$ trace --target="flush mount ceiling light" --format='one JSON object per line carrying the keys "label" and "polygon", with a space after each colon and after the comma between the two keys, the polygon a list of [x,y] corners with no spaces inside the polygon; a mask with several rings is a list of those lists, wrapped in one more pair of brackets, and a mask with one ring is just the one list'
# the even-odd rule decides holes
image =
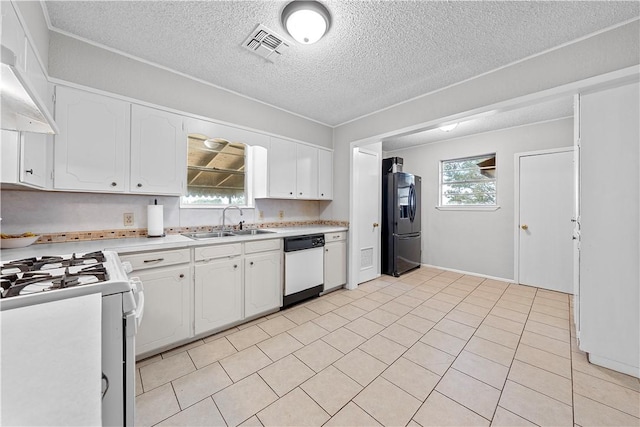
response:
{"label": "flush mount ceiling light", "polygon": [[459,123],[458,124],[457,122],[452,124],[446,125],[439,127],[439,129],[445,132],[449,132],[451,131],[457,127]]}
{"label": "flush mount ceiling light", "polygon": [[282,24],[293,38],[297,41],[304,44],[311,44],[317,42],[326,32],[330,28],[331,19],[328,10],[320,3],[316,1],[308,1],[296,0],[288,4],[284,9],[282,13]]}

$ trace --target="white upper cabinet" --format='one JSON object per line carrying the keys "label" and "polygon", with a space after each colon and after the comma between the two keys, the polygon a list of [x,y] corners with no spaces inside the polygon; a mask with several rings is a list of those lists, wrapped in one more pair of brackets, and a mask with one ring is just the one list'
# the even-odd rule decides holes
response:
{"label": "white upper cabinet", "polygon": [[28,42],[26,45],[26,74],[29,79],[37,97],[39,97],[41,101],[40,105],[47,109],[49,113],[53,113],[53,98],[47,78],[37,58],[34,50]]}
{"label": "white upper cabinet", "polygon": [[297,144],[296,177],[296,197],[300,199],[318,199],[318,149],[313,147],[301,144]]}
{"label": "white upper cabinet", "polygon": [[268,161],[269,197],[274,198],[282,198],[284,199],[296,197],[296,186],[297,156],[296,143],[273,137],[272,136],[268,156]]}
{"label": "white upper cabinet", "polygon": [[55,148],[54,165],[55,171],[54,188],[64,190],[78,190],[103,192],[125,192],[128,188],[128,157],[130,122],[130,104],[116,99],[74,89],[59,86],[56,91],[56,121],[61,131],[55,138]]}
{"label": "white upper cabinet", "polygon": [[40,188],[44,189],[52,187],[51,173],[53,148],[52,135],[2,130],[1,159],[1,183],[6,184]]}
{"label": "white upper cabinet", "polygon": [[186,177],[186,134],[183,129],[183,117],[175,114],[133,104],[131,112],[131,152],[130,175],[130,192],[137,193],[178,195],[182,194],[183,184]]}
{"label": "white upper cabinet", "polygon": [[318,199],[323,200],[331,200],[333,197],[333,152],[326,150],[318,149]]}

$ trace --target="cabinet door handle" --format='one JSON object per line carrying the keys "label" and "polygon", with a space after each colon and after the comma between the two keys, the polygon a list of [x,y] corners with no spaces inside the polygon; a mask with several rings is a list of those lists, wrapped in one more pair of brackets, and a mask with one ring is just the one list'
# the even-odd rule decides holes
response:
{"label": "cabinet door handle", "polygon": [[158,262],[164,261],[164,258],[159,258],[157,259],[146,260],[142,261],[145,263]]}
{"label": "cabinet door handle", "polygon": [[253,266],[254,264],[253,260],[252,262],[251,260],[250,265]]}
{"label": "cabinet door handle", "polygon": [[325,252],[329,252],[329,249],[325,249]]}
{"label": "cabinet door handle", "polygon": [[179,277],[181,279],[185,277],[185,275],[184,274],[180,274]]}
{"label": "cabinet door handle", "polygon": [[233,268],[234,266],[234,269],[237,269],[238,265],[236,264],[234,264]]}
{"label": "cabinet door handle", "polygon": [[138,188],[142,187],[142,185],[143,184],[139,183],[137,185]]}
{"label": "cabinet door handle", "polygon": [[324,196],[324,193],[321,193],[321,196]]}
{"label": "cabinet door handle", "polygon": [[111,187],[116,187],[117,185],[117,183],[116,182],[112,182],[111,185]]}
{"label": "cabinet door handle", "polygon": [[304,193],[301,192],[298,194],[302,195]]}
{"label": "cabinet door handle", "polygon": [[33,174],[33,169],[29,169],[29,170],[24,171],[29,174]]}
{"label": "cabinet door handle", "polygon": [[289,192],[290,195],[294,194],[292,193],[294,192]]}

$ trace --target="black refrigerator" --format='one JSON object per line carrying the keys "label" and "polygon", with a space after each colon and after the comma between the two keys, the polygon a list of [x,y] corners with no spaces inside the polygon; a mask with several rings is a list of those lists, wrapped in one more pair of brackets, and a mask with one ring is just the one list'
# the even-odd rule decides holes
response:
{"label": "black refrigerator", "polygon": [[421,262],[421,177],[402,172],[391,172],[387,169],[383,170],[382,181],[382,273],[397,277],[406,272],[420,266]]}

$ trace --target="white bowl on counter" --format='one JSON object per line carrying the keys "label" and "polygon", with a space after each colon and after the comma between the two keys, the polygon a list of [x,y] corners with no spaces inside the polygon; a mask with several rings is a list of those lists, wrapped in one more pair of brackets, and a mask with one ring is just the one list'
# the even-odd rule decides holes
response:
{"label": "white bowl on counter", "polygon": [[0,247],[3,249],[8,249],[21,248],[26,247],[34,243],[42,236],[37,235],[35,236],[24,237],[6,238],[0,239]]}

